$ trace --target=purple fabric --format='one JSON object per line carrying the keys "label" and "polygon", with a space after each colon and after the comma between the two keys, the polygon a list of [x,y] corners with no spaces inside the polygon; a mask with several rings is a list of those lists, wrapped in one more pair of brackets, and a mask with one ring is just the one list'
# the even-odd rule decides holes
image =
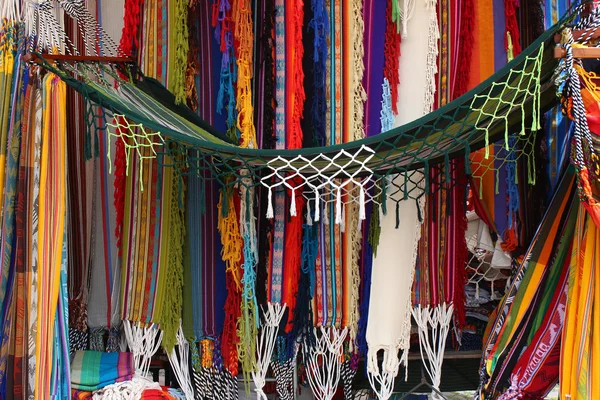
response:
{"label": "purple fabric", "polygon": [[508,217],[508,208],[506,175],[507,177],[506,168],[502,165],[507,156],[507,152],[504,147],[504,139],[502,139],[501,143],[494,145],[496,158],[494,156],[494,167],[495,171],[489,171],[486,173],[494,173],[498,183],[498,192],[495,196],[494,205],[494,214],[493,216],[495,224],[499,234],[502,235],[507,227]]}
{"label": "purple fabric", "polygon": [[505,48],[505,40],[506,22],[504,0],[493,0],[494,26],[494,63],[495,71],[497,71],[507,63],[507,54]]}
{"label": "purple fabric", "polygon": [[385,58],[384,49],[386,26],[386,7],[377,6],[375,0],[366,0],[364,9],[365,29],[364,37],[365,55],[365,71],[363,81],[363,85],[367,94],[367,100],[365,103],[365,131],[367,136],[372,136],[381,133],[381,120],[380,114],[382,106],[382,87],[384,75],[384,64]]}

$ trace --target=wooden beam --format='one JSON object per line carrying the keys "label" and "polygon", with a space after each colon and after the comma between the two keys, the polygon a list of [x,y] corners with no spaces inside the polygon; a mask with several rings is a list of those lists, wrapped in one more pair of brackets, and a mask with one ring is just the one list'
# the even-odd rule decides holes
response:
{"label": "wooden beam", "polygon": [[[93,56],[77,56],[65,55],[45,54],[40,55],[44,60],[53,61],[57,61],[81,63],[106,63],[121,64],[134,63],[133,59],[129,57],[115,57]],[[28,53],[22,56],[25,62],[33,62],[39,64],[43,61],[37,54]]]}
{"label": "wooden beam", "polygon": [[600,28],[596,28],[596,29],[590,32],[586,30],[573,30],[572,33],[574,41],[577,42],[582,39],[586,38],[589,40],[595,40],[600,38]]}
{"label": "wooden beam", "polygon": [[[585,59],[591,59],[600,58],[600,47],[582,47],[584,48],[573,47],[572,50],[574,58]],[[557,46],[554,50],[554,58],[566,58],[566,51],[564,48]]]}

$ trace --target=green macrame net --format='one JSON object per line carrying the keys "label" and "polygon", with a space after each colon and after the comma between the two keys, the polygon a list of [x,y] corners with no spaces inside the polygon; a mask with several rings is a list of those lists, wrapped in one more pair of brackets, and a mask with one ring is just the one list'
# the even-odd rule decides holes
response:
{"label": "green macrame net", "polygon": [[[78,66],[66,68],[46,63],[45,67],[58,75],[89,101],[100,107],[94,107],[103,118],[92,118],[96,130],[106,130],[109,135],[119,137],[125,145],[128,165],[132,156],[157,159],[159,165],[174,167],[180,177],[193,174],[207,180],[216,180],[223,186],[266,187],[270,191],[287,190],[315,201],[343,203],[372,201],[381,204],[382,195],[398,201],[421,196],[429,191],[432,179],[447,189],[453,186],[452,168],[456,168],[450,160],[463,158],[465,174],[480,178],[492,171],[525,158],[530,184],[534,181],[533,156],[535,133],[540,127],[540,116],[557,102],[551,78],[557,63],[553,56],[553,33],[565,24],[566,19],[548,31],[502,69],[471,91],[445,106],[415,121],[376,136],[349,143],[324,147],[293,150],[273,150],[245,149],[229,142],[227,136],[165,104],[162,100],[141,89],[136,78],[120,79],[115,70],[108,66]],[[471,161],[470,154],[484,148],[486,160],[494,156],[494,162]],[[506,151],[489,155],[493,143]],[[118,86],[100,77],[98,67],[104,75],[118,81]]]}

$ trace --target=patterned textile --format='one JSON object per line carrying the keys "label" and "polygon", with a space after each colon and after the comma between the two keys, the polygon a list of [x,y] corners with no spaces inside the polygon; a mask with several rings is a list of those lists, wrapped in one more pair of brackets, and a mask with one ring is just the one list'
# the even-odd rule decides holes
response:
{"label": "patterned textile", "polygon": [[107,353],[92,351],[78,351],[74,354],[71,366],[72,388],[85,391],[93,391],[104,387],[114,383],[130,380],[134,374],[134,370],[133,357],[132,353]]}

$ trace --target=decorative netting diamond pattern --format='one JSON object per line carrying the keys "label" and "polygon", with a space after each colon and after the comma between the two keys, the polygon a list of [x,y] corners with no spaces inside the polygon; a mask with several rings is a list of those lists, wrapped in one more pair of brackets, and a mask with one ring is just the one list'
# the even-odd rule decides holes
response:
{"label": "decorative netting diamond pattern", "polygon": [[[431,191],[430,184],[433,180],[438,188],[448,190],[457,182],[452,182],[453,159],[464,157],[465,174],[480,178],[492,170],[516,163],[525,156],[531,169],[535,132],[540,126],[540,115],[549,102],[542,93],[542,83],[547,79],[556,63],[551,54],[551,48],[544,44],[548,37],[539,40],[535,50],[516,59],[499,73],[476,89],[439,110],[411,123],[376,136],[342,145],[283,151],[242,148],[227,142],[226,135],[216,135],[205,126],[196,123],[154,96],[148,94],[136,80],[123,81],[110,66],[101,66],[103,74],[117,80],[117,86],[99,78],[97,68],[81,66],[68,72],[51,65],[47,66],[93,103],[101,107],[108,135],[123,141],[128,165],[132,156],[142,160],[156,158],[159,165],[174,167],[180,177],[192,174],[217,181],[225,188],[237,185],[268,188],[270,198],[273,192],[285,190],[291,196],[303,196],[317,206],[320,202],[336,204],[337,209],[351,203],[359,203],[362,211],[366,202],[379,202],[382,194],[398,201],[417,198]],[[471,151],[480,149],[485,153],[485,157],[471,160]],[[496,142],[494,154],[490,154],[491,144]],[[291,214],[296,213],[292,201]],[[97,125],[101,118],[93,118]]]}

